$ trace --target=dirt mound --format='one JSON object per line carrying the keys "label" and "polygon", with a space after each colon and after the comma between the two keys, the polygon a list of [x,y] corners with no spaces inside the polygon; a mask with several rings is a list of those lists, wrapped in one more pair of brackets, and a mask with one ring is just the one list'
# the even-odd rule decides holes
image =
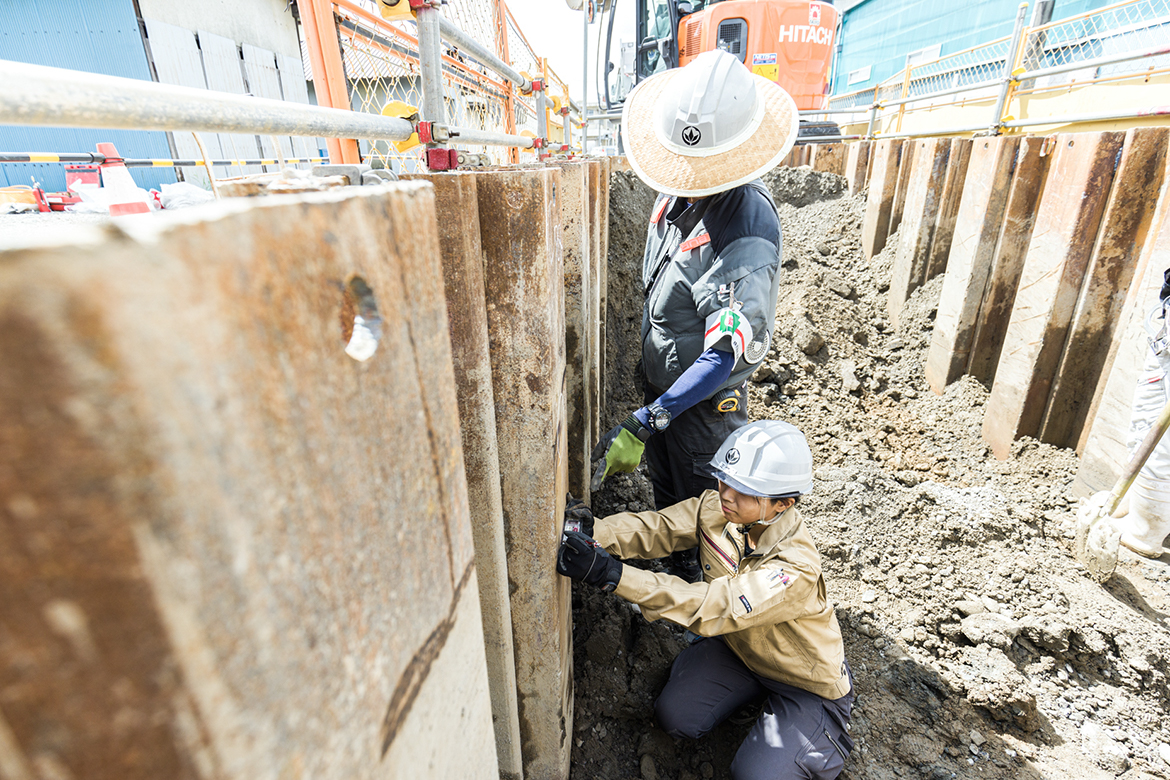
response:
{"label": "dirt mound", "polygon": [[[1092,583],[1070,553],[1074,504],[1069,492],[1076,466],[1075,453],[1026,439],[1016,443],[1008,461],[995,461],[979,437],[988,389],[967,377],[936,397],[925,384],[923,366],[942,280],[941,276],[914,293],[896,331],[885,316],[892,247],[868,262],[860,249],[863,197],[844,195],[843,179],[802,169],[782,169],[767,177],[779,204],[784,231],[784,261],[774,344],[752,379],[752,417],[789,420],[807,434],[817,466],[815,491],[803,502],[803,513],[823,555],[826,580],[840,619],[859,694],[851,731],[857,745],[842,777],[871,780],[890,778],[1170,777],[1170,724],[1167,720],[1170,590],[1168,558],[1148,562],[1124,552],[1117,574],[1104,588]],[[574,590],[577,693],[573,769],[574,778],[723,778],[753,713],[699,741],[677,743],[654,727],[651,705],[685,639],[675,626],[646,623],[632,606],[589,587]],[[633,176],[616,174],[611,204],[610,303],[607,421],[616,422],[642,402],[629,371],[638,358],[640,248],[653,197]],[[652,507],[644,473],[612,478],[593,499],[598,514]]]}

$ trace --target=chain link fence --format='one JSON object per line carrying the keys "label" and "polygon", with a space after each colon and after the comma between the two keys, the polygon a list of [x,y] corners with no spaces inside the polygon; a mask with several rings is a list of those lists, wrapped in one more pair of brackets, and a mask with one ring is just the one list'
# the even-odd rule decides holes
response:
{"label": "chain link fence", "polygon": [[945,56],[933,61],[911,66],[908,96],[920,96],[1001,79],[1008,74],[1011,42],[1010,36]]}
{"label": "chain link fence", "polygon": [[[334,0],[333,9],[352,110],[378,114],[393,100],[418,109],[423,101],[417,26],[413,21],[389,21],[382,19],[374,0]],[[535,135],[537,124],[533,98],[520,95],[505,79],[468,54],[444,41],[442,45],[446,122],[452,126],[502,133]],[[443,6],[443,14],[467,35],[532,77],[541,78],[540,62],[503,4],[484,0],[453,0]],[[400,152],[392,142],[363,140],[358,144],[362,158],[374,167],[407,173],[423,171],[419,146]],[[459,144],[467,152],[487,155],[493,164],[509,163],[508,147]],[[508,46],[505,54],[499,34],[506,29]],[[306,53],[306,72],[310,70]]]}
{"label": "chain link fence", "polygon": [[[998,86],[1019,65],[1027,71],[1085,63],[1085,67],[1022,82],[1012,94],[1019,95],[1123,79],[1145,78],[1170,72],[1170,52],[1105,64],[1094,61],[1125,54],[1133,54],[1170,46],[1170,0],[1126,0],[1098,10],[1034,28],[1025,28],[1017,50],[1011,52],[1011,37],[1006,37],[910,67],[892,76],[876,86],[830,98],[830,109],[844,109],[882,104],[908,97],[925,98],[939,94],[939,99],[909,104],[901,113],[935,109],[941,105],[992,99]],[[896,110],[897,106],[885,108],[879,115],[878,126]],[[972,88],[949,96],[941,94],[966,87]]]}
{"label": "chain link fence", "polygon": [[[1093,12],[1052,23],[1028,31],[1024,39],[1022,63],[1029,71],[1090,61],[1130,52],[1137,52],[1167,45],[1170,41],[1170,0],[1129,0]],[[1064,86],[1071,82],[1082,83],[1105,81],[1147,75],[1154,71],[1163,72],[1170,67],[1170,54],[1097,66],[1089,65],[1084,69],[1042,78],[1029,91],[1037,91]]]}

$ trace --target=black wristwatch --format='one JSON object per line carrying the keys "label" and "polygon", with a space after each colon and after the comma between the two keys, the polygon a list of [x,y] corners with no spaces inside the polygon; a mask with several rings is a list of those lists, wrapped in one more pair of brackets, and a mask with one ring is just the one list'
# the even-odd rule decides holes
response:
{"label": "black wristwatch", "polygon": [[656,402],[649,405],[647,408],[649,414],[648,425],[655,433],[661,433],[668,428],[672,420],[672,416],[670,412],[660,404]]}

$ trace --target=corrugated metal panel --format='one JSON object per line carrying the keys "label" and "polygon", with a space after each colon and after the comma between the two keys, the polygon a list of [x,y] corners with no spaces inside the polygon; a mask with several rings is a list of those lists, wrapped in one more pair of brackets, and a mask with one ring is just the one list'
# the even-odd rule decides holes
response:
{"label": "corrugated metal panel", "polygon": [[[284,99],[306,104],[310,103],[301,59],[285,55],[277,54],[277,62]],[[317,142],[313,139],[305,137],[293,137],[292,142],[298,157],[310,157],[318,155]],[[320,148],[324,148],[324,143],[322,139]]]}
{"label": "corrugated metal panel", "polygon": [[[194,33],[186,29],[148,18],[145,19],[152,60],[155,66],[155,72],[160,83],[205,89],[206,85],[200,51]],[[192,133],[183,131],[170,133],[177,156],[186,159],[201,159],[202,153]],[[217,133],[201,133],[201,139],[212,159],[223,159],[223,154]],[[184,179],[203,186],[209,186],[206,172],[199,168],[187,168],[182,170]],[[217,167],[213,170],[217,177],[228,176],[227,168]]]}
{"label": "corrugated metal panel", "polygon": [[[941,3],[936,0],[868,0],[847,10],[844,15],[840,40],[841,51],[834,80],[834,93],[843,94],[876,84],[901,71],[910,53],[941,43],[941,55],[958,52],[1011,34],[1020,0],[982,0],[970,3]],[[1105,6],[1109,0],[1068,0],[1055,3],[1053,19],[1059,19]],[[847,86],[848,73],[871,65],[870,80]]]}
{"label": "corrugated metal panel", "polygon": [[[198,34],[208,89],[244,95],[247,91],[243,76],[239,49],[233,40],[201,30]],[[220,134],[220,141],[225,155],[233,159],[246,159],[260,157],[260,147],[255,136],[237,134]],[[258,173],[263,171],[258,165],[232,169],[235,175]]]}
{"label": "corrugated metal panel", "polygon": [[[282,90],[274,53],[244,42],[242,49],[244,73],[247,86],[250,93],[257,97],[279,100],[283,99]],[[273,145],[274,136],[259,136],[266,159],[278,156]],[[293,157],[293,147],[288,136],[274,137],[279,144],[284,158]]]}
{"label": "corrugated metal panel", "polygon": [[[146,80],[151,78],[132,0],[89,0],[85,3],[56,0],[4,0],[2,7],[4,23],[0,30],[0,58],[23,62]],[[0,126],[0,150],[11,152],[93,152],[98,142],[114,142],[122,156],[140,158],[168,158],[172,155],[165,134],[158,132],[10,126]],[[63,190],[65,186],[64,168],[60,165],[0,164],[0,178],[6,184],[27,184],[33,175],[49,190]],[[157,188],[163,183],[176,181],[173,169],[133,169],[132,174],[140,186]]]}

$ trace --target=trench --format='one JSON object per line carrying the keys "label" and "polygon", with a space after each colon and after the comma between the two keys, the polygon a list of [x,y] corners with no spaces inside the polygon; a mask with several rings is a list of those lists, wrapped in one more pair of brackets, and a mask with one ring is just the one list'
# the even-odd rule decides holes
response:
{"label": "trench", "polygon": [[[774,345],[749,382],[751,418],[788,420],[805,432],[814,453],[816,487],[801,508],[821,552],[830,599],[835,602],[858,695],[851,732],[856,744],[842,778],[1109,776],[1122,765],[1159,771],[1168,731],[1160,715],[1168,694],[1164,651],[1170,644],[1165,618],[1170,582],[1166,558],[1151,562],[1126,554],[1108,590],[1094,585],[1070,553],[1079,463],[1075,452],[1025,436],[1012,442],[1007,458],[997,459],[982,436],[992,386],[966,374],[935,394],[925,374],[946,275],[936,275],[909,292],[896,326],[888,317],[891,278],[902,242],[897,230],[869,260],[864,247],[868,191],[852,189],[849,179],[803,167],[779,169],[765,177],[780,208],[784,243]],[[759,710],[748,709],[695,742],[676,742],[655,727],[652,703],[667,680],[671,661],[687,642],[680,628],[646,621],[618,598],[574,586],[574,648],[577,677],[573,778],[729,778],[728,766]],[[631,312],[640,312],[637,260],[653,196],[631,173],[612,175],[609,270],[609,376],[603,424],[612,424],[641,402],[628,355],[639,351]],[[653,509],[649,479],[640,471],[610,479],[593,498],[597,514]],[[658,561],[632,564],[663,570]]]}

